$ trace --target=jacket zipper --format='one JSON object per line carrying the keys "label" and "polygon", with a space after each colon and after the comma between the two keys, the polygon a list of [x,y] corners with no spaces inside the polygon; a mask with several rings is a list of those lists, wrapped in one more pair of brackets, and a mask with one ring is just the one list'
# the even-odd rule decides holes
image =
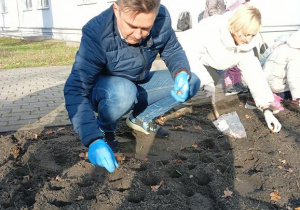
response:
{"label": "jacket zipper", "polygon": [[143,58],[144,64],[144,68],[142,74],[140,76],[140,80],[144,80],[145,78],[145,71],[147,67],[147,65],[145,57],[141,46],[139,46],[140,52]]}

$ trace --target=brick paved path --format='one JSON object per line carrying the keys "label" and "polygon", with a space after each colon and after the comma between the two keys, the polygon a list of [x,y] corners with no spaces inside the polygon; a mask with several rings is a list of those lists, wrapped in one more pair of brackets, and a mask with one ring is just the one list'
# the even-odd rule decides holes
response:
{"label": "brick paved path", "polygon": [[13,131],[17,130],[42,128],[46,126],[65,125],[70,124],[64,105],[63,88],[65,82],[70,72],[71,66],[60,66],[58,67],[50,67],[28,68],[0,70],[0,117],[0,132]]}

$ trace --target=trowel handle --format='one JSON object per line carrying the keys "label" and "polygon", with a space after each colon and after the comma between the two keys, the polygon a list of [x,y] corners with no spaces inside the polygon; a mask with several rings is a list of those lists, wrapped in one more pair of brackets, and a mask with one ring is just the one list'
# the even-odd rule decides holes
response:
{"label": "trowel handle", "polygon": [[218,111],[216,105],[212,103],[212,99],[213,98],[209,97],[211,102],[214,114],[217,120],[219,117],[220,116]]}
{"label": "trowel handle", "polygon": [[219,113],[215,104],[212,104],[214,114],[216,118],[217,119],[218,119],[220,115],[219,114]]}

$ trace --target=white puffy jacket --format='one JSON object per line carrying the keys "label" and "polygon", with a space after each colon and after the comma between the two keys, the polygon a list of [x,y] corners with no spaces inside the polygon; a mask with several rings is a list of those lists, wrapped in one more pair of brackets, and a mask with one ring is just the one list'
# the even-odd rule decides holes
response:
{"label": "white puffy jacket", "polygon": [[247,84],[258,107],[268,105],[272,103],[274,99],[272,92],[268,84],[258,59],[254,54],[253,47],[257,45],[259,41],[259,35],[256,35],[249,44],[240,45],[236,46],[230,32],[227,27],[229,19],[233,13],[232,12],[228,12],[221,15],[215,15],[202,20],[193,28],[178,35],[178,38],[189,59],[191,70],[198,75],[201,81],[201,86],[202,86],[214,81],[203,65],[210,66],[218,70],[225,70],[234,66],[238,66],[241,71],[243,79]]}
{"label": "white puffy jacket", "polygon": [[290,90],[294,101],[295,100],[300,97],[300,29],[294,33],[288,38],[287,43],[276,48],[269,56],[263,68],[264,71],[269,84],[273,92],[277,93],[286,91]]}

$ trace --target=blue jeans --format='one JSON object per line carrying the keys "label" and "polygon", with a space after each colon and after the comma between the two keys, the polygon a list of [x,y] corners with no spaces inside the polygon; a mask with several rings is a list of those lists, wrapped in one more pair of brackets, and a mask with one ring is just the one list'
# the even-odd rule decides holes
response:
{"label": "blue jeans", "polygon": [[[171,91],[174,86],[174,82],[169,71],[167,70],[160,70],[158,71],[151,71],[147,79],[141,82],[135,83],[125,78],[114,76],[107,76],[103,75],[99,77],[97,82],[92,91],[91,103],[93,107],[94,111],[98,113],[97,121],[101,130],[105,132],[111,132],[116,130],[118,119],[133,110],[133,115],[143,121],[149,122],[159,115],[163,114],[179,104],[171,95]],[[200,80],[196,75],[192,73],[189,83],[190,85],[190,92],[188,98],[192,98],[198,91],[200,86]]]}

